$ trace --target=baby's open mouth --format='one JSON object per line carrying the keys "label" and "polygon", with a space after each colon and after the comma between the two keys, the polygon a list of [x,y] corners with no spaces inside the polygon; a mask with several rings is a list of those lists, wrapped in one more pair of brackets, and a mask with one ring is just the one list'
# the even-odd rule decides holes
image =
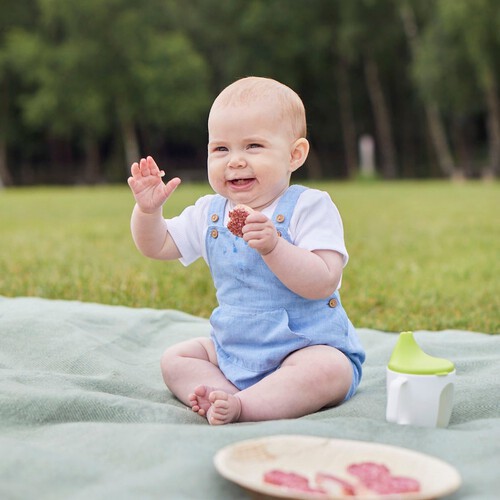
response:
{"label": "baby's open mouth", "polygon": [[246,178],[242,179],[233,179],[229,181],[232,184],[236,186],[240,186],[245,185],[252,182],[255,179],[251,178]]}

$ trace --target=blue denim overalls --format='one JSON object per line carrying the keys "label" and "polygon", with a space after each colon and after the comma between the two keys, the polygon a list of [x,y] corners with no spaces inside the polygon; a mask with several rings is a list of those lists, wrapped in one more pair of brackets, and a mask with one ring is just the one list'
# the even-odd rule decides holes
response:
{"label": "blue denim overalls", "polygon": [[[212,327],[211,335],[216,348],[219,366],[226,378],[241,390],[254,384],[277,369],[285,358],[294,351],[312,345],[330,345],[340,350],[351,360],[353,367],[353,382],[346,399],[353,395],[361,379],[361,368],[365,355],[356,333],[341,304],[338,292],[326,299],[314,300],[306,299],[289,290],[269,269],[257,251],[249,247],[243,239],[235,236],[224,226],[225,198],[215,194],[208,211],[209,225],[206,237],[208,261],[215,285],[219,305],[214,311],[210,319]],[[280,235],[289,241],[288,227],[296,202],[306,187],[294,185],[287,190],[278,203],[272,219]]]}

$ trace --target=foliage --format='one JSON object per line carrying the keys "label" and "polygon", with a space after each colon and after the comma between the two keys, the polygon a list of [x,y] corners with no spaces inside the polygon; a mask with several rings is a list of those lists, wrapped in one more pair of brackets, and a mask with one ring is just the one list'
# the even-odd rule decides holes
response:
{"label": "foliage", "polygon": [[[499,50],[500,46],[500,16],[496,0],[253,0],[145,0],[139,4],[132,0],[4,0],[0,6],[0,179],[26,185],[38,181],[123,180],[124,166],[141,154],[152,153],[176,170],[203,168],[206,117],[212,98],[233,79],[251,74],[275,77],[297,90],[306,104],[313,155],[308,164],[308,176],[353,176],[358,165],[356,140],[365,133],[376,137],[378,172],[387,177],[424,177],[450,174],[441,165],[439,148],[434,149],[436,130],[425,118],[432,104],[435,124],[442,119],[444,135],[440,144],[451,143],[454,155],[449,157],[467,176],[478,177],[486,163],[495,176],[500,172]],[[418,48],[412,52],[412,40],[402,20],[402,10],[414,16]],[[121,165],[117,176],[107,164]]]}
{"label": "foliage", "polygon": [[[396,182],[390,183],[373,182],[357,183],[318,183],[314,186],[330,192],[342,215],[350,260],[345,270],[341,292],[344,305],[355,325],[388,331],[458,329],[500,333],[500,296],[497,277],[499,273],[497,215],[500,210],[499,184],[474,182],[462,184],[438,182]],[[207,267],[201,259],[185,269],[179,262],[159,262],[146,259],[134,247],[128,226],[133,202],[128,187],[92,188],[41,188],[9,189],[0,196],[0,215],[0,227],[3,243],[0,247],[0,294],[7,296],[32,296],[166,309],[172,308],[207,317],[215,305],[215,295]],[[172,216],[210,190],[207,185],[182,184],[165,207],[165,216]]]}
{"label": "foliage", "polygon": [[205,62],[193,49],[189,40],[178,30],[165,31],[165,23],[158,22],[166,13],[162,2],[149,1],[141,9],[128,0],[69,2],[62,0],[39,0],[39,22],[35,31],[12,29],[6,37],[6,47],[11,66],[29,84],[29,90],[18,97],[27,124],[43,129],[54,136],[71,140],[82,136],[101,140],[118,123],[121,134],[129,127],[160,127],[174,135],[179,128],[200,120],[209,102],[206,88],[207,70]]}

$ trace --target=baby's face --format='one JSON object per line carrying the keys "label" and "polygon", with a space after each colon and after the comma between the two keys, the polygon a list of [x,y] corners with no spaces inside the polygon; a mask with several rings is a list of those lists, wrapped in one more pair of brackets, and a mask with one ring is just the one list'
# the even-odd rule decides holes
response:
{"label": "baby's face", "polygon": [[225,106],[221,105],[212,107],[209,120],[208,169],[209,182],[214,191],[227,198],[235,204],[245,204],[256,210],[260,210],[268,206],[288,188],[292,170],[292,154],[294,139],[287,123],[279,119],[280,113],[273,104],[264,102],[250,105]]}

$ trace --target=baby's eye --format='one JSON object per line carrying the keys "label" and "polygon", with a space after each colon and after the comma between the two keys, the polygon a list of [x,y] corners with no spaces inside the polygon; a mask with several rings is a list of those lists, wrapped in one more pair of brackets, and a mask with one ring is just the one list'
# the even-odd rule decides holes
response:
{"label": "baby's eye", "polygon": [[213,151],[217,152],[221,152],[228,151],[227,147],[223,146],[218,146],[213,148]]}
{"label": "baby's eye", "polygon": [[249,144],[248,148],[250,149],[259,148],[263,147],[262,144],[256,143],[253,143]]}

